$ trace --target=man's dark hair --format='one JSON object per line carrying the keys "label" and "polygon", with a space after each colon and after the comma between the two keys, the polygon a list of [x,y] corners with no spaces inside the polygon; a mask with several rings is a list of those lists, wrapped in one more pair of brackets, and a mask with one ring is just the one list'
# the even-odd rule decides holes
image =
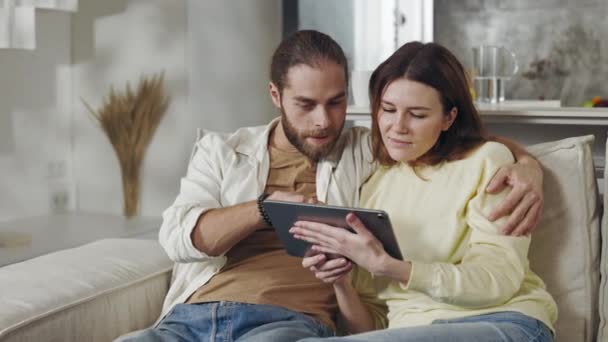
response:
{"label": "man's dark hair", "polygon": [[325,62],[333,62],[344,68],[344,74],[347,85],[348,83],[348,67],[347,60],[343,51],[339,44],[329,36],[323,33],[312,30],[304,30],[296,32],[289,36],[280,43],[273,55],[270,70],[270,78],[281,94],[286,84],[286,77],[290,68],[297,65],[303,64],[314,68]]}

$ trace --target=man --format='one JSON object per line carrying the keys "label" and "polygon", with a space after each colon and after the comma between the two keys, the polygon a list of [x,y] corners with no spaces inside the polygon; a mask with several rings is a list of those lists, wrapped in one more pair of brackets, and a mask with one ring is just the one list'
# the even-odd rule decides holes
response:
{"label": "man", "polygon": [[[336,301],[332,286],[315,278],[312,273],[302,269],[301,260],[287,255],[272,228],[265,224],[261,201],[265,198],[301,202],[318,200],[332,205],[354,206],[358,204],[360,186],[374,170],[370,148],[369,131],[363,128],[343,129],[347,102],[347,61],[339,45],[327,35],[314,31],[300,31],[284,40],[274,53],[271,65],[270,96],[282,115],[266,126],[243,128],[230,135],[207,133],[196,144],[186,177],[182,179],[180,193],[172,206],[163,213],[160,241],[170,258],[176,262],[172,284],[165,301],[160,323],[137,336],[143,340],[264,341],[294,341],[305,337],[333,335],[335,328]],[[493,215],[498,217],[511,212],[510,226],[505,231],[517,234],[527,233],[536,223],[542,202],[541,184],[542,176],[539,165],[522,150],[514,148],[519,163],[510,169],[503,169],[495,178],[491,191],[498,191],[507,184],[513,186],[510,197]],[[373,305],[373,294],[361,294]]]}

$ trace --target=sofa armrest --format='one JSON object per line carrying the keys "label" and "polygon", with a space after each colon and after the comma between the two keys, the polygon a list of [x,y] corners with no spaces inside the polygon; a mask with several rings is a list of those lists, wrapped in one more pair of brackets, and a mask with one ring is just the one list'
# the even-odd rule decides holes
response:
{"label": "sofa armrest", "polygon": [[109,341],[127,332],[147,327],[157,319],[170,282],[172,263],[156,241],[129,239],[109,239],[95,242],[80,247],[57,252],[19,263],[0,268],[0,341]]}

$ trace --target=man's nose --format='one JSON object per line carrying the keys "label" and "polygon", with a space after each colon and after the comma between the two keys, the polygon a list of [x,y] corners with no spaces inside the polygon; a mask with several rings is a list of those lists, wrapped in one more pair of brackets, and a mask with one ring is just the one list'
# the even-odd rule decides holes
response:
{"label": "man's nose", "polygon": [[328,127],[330,122],[329,117],[329,113],[324,106],[318,106],[316,110],[314,111],[313,116],[313,122],[315,127],[320,128],[326,128]]}

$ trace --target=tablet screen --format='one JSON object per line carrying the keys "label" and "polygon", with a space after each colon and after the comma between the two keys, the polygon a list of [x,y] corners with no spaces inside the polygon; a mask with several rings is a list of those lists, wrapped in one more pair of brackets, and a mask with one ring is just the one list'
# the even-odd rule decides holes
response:
{"label": "tablet screen", "polygon": [[367,228],[383,245],[387,253],[396,259],[403,260],[401,252],[398,245],[387,213],[381,210],[343,207],[319,204],[313,204],[268,200],[263,202],[264,209],[270,218],[273,226],[288,253],[293,256],[303,257],[307,253],[311,246],[308,242],[296,239],[292,235],[289,230],[296,221],[308,221],[324,223],[332,226],[345,228],[352,231],[346,222],[346,215],[352,212],[362,221]]}

